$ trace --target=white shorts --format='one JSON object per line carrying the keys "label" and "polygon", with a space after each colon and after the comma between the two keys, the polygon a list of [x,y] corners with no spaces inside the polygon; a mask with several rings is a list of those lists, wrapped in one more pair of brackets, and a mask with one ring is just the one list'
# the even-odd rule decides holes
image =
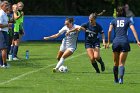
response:
{"label": "white shorts", "polygon": [[73,53],[76,49],[75,47],[66,47],[62,45],[60,47],[60,51],[64,52],[68,49],[69,50]]}

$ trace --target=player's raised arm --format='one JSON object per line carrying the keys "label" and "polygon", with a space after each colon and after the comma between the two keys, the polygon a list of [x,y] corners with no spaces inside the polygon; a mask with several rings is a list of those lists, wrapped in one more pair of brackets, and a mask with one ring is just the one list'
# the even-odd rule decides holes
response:
{"label": "player's raised arm", "polygon": [[78,32],[80,30],[77,30],[81,27],[76,27],[78,28],[75,28],[71,30],[67,31],[65,35],[67,36],[72,32]]}

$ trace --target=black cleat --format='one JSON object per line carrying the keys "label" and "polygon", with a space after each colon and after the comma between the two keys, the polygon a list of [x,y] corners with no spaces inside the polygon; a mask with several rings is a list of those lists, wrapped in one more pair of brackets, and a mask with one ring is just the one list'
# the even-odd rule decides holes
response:
{"label": "black cleat", "polygon": [[119,80],[118,79],[114,79],[114,83],[119,83]]}
{"label": "black cleat", "polygon": [[103,61],[101,65],[101,70],[102,72],[105,71],[105,66]]}
{"label": "black cleat", "polygon": [[96,73],[100,73],[100,71],[96,71]]}

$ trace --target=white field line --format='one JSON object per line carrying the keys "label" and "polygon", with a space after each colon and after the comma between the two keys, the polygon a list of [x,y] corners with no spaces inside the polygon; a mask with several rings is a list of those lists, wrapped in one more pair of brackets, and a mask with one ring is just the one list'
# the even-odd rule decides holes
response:
{"label": "white field line", "polygon": [[[21,78],[30,74],[38,72],[41,70],[43,70],[52,66],[56,65],[56,62],[55,64],[51,64],[47,66],[36,70],[30,71],[26,73],[20,75],[16,77],[12,78],[11,79],[0,83],[0,85],[9,83],[9,82],[20,79]],[[69,58],[65,60],[69,60],[83,55],[87,53],[85,52],[84,52],[80,54]]]}
{"label": "white field line", "polygon": [[[56,65],[56,62],[55,64],[51,64],[47,66],[36,70],[30,71],[26,73],[20,75],[16,77],[12,78],[11,79],[0,83],[0,85],[6,84],[11,82],[15,80],[17,80],[25,76],[29,75],[33,73],[40,72],[38,71],[43,70],[52,66]],[[76,55],[66,59],[67,60],[69,60],[83,55],[87,53],[85,52],[82,53],[78,55]],[[99,48],[101,49],[105,48],[103,47]]]}

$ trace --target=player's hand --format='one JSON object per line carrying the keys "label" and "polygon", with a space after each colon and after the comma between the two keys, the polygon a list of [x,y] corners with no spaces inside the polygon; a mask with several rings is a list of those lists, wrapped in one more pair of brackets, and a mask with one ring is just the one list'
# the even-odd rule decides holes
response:
{"label": "player's hand", "polygon": [[70,31],[67,31],[65,35],[68,36],[70,33]]}
{"label": "player's hand", "polygon": [[110,47],[110,43],[107,43],[106,48],[110,48],[109,45]]}
{"label": "player's hand", "polygon": [[44,37],[44,40],[49,40],[51,38],[49,37]]}
{"label": "player's hand", "polygon": [[137,43],[140,48],[140,42],[137,42]]}

